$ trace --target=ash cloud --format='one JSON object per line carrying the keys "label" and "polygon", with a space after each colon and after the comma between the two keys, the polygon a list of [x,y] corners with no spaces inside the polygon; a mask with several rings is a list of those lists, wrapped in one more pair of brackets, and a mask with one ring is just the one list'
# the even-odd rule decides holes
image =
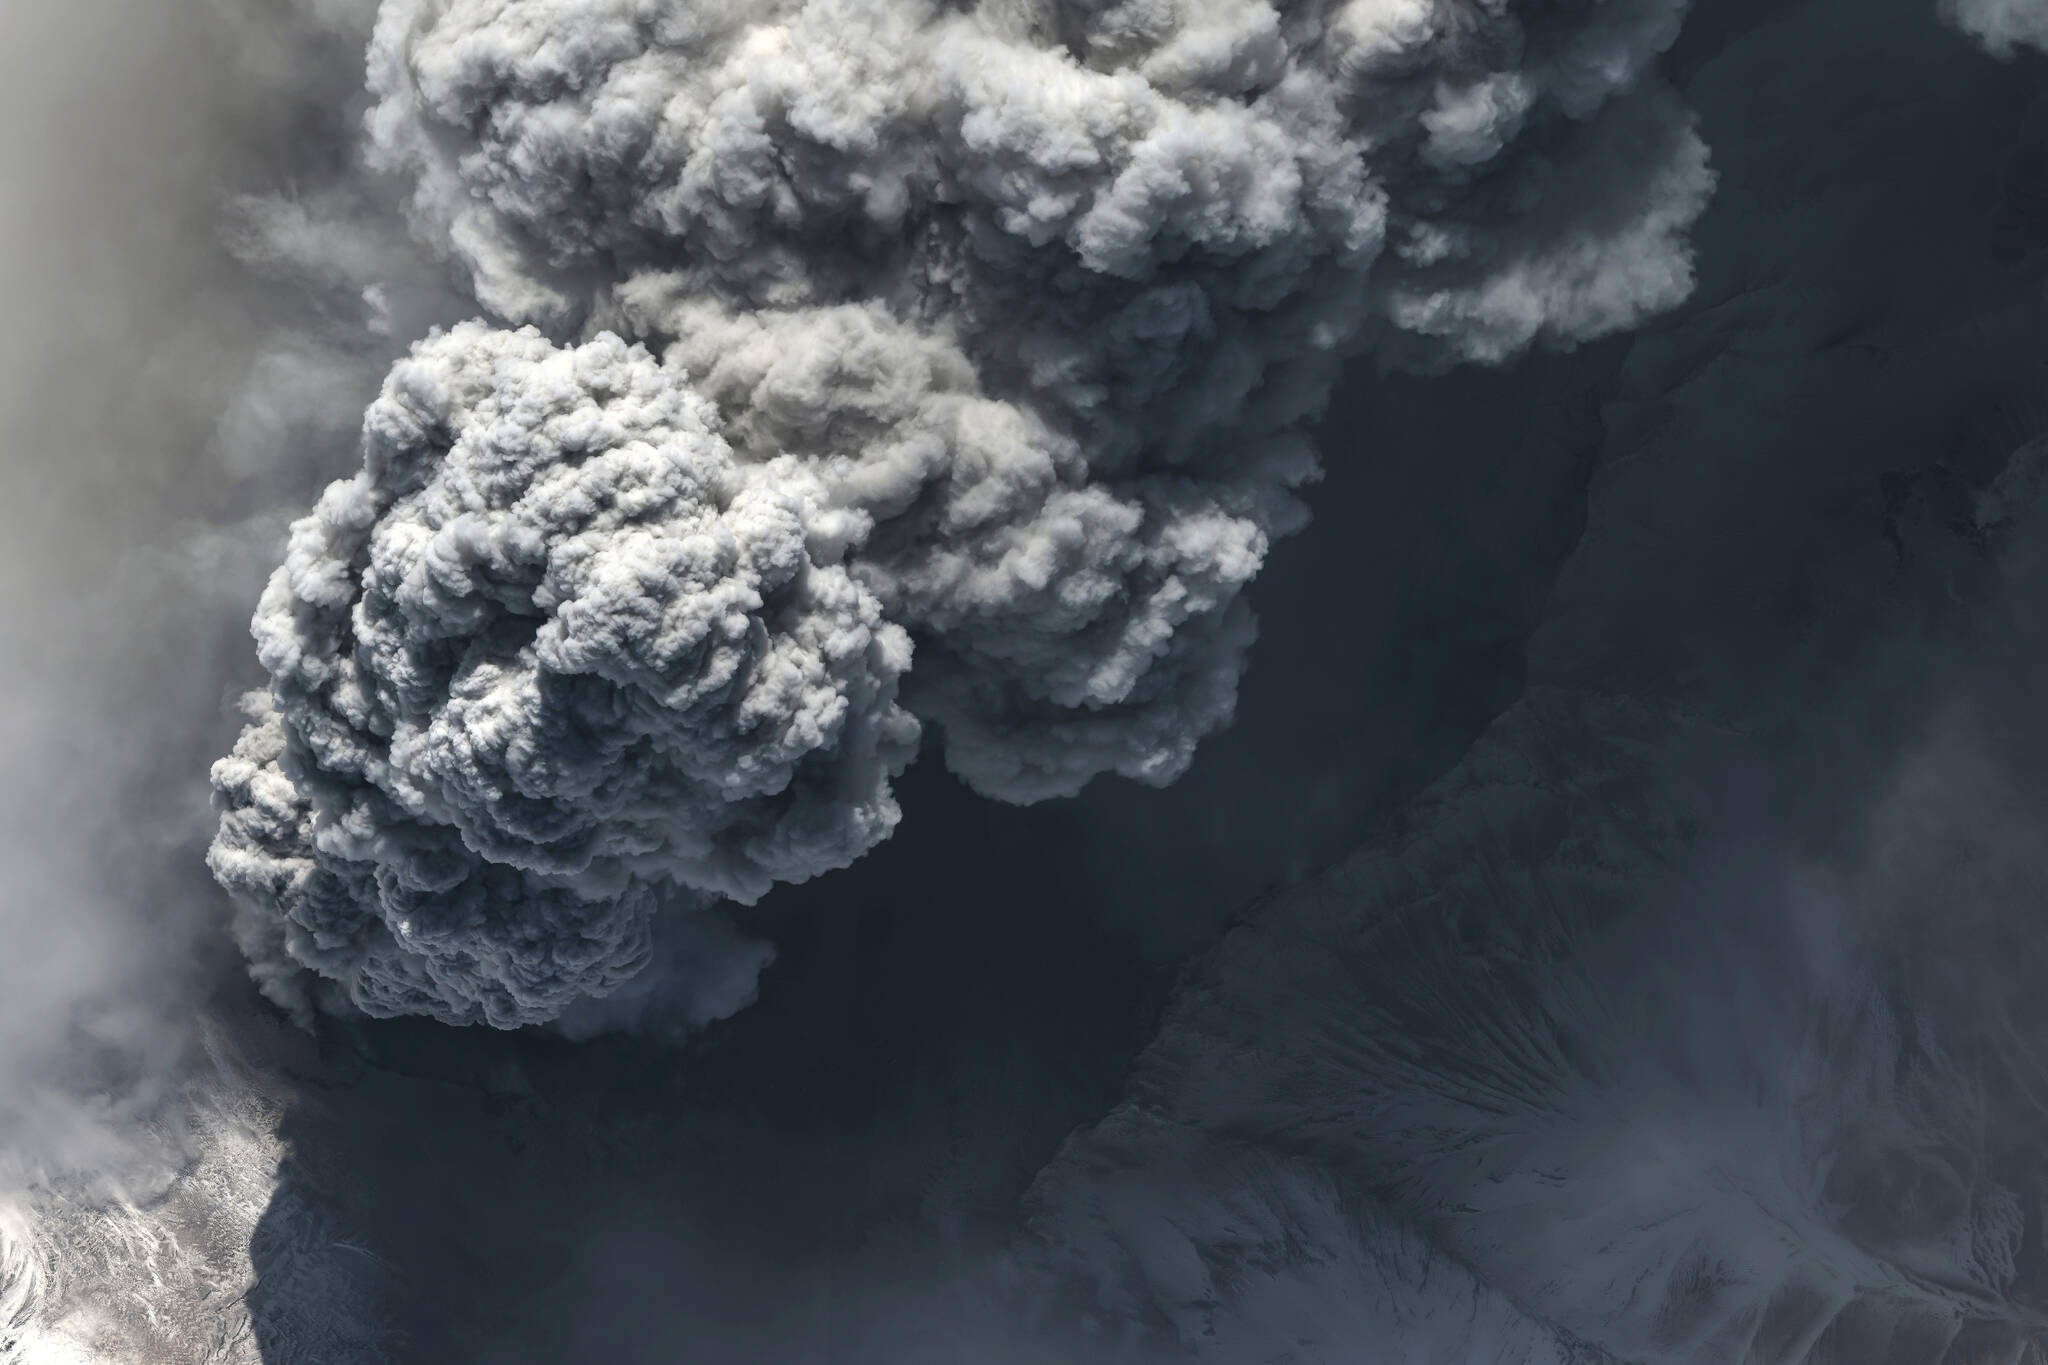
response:
{"label": "ash cloud", "polygon": [[[1734,230],[1702,249],[1710,278],[1677,333],[1657,328],[1600,382],[1613,444],[1590,510],[1595,551],[1554,598],[1535,672],[1550,682],[1372,852],[1281,897],[1195,978],[1127,1107],[1068,1151],[1041,1183],[1033,1210],[1064,1267],[1103,1289],[1116,1360],[1185,1331],[1169,1358],[2015,1359],[2008,1305],[1987,1306],[2015,1277],[2037,1288],[2039,1117],[2014,1123],[1953,1060],[2032,1063],[2027,893],[2040,825],[2027,809],[2036,764],[2014,759],[2015,724],[1987,731],[1995,763],[1945,732],[1896,774],[1868,746],[1897,737],[1829,690],[1784,686],[1848,648],[1814,623],[1973,596],[1976,537],[2027,502],[2023,461],[1973,522],[1966,489],[1987,472],[1973,465],[2039,427],[2040,408],[2019,393],[2043,353],[2035,269],[2003,254],[2039,238],[1986,229],[1987,206],[2037,203],[2025,156],[1999,169],[2014,132],[2042,126],[2019,84],[1958,39],[1942,44],[1927,0],[1784,6],[1762,40],[1694,90],[1726,170]],[[1000,885],[974,839],[898,843],[852,876],[892,859],[962,866],[927,880],[902,878],[886,894],[938,906],[909,933],[868,942],[869,915],[847,909],[820,958],[718,1045],[772,1025],[784,990],[783,1042],[728,1059],[729,1107],[752,1113],[858,1059],[923,1057],[911,1040],[962,1051],[957,1077],[932,1089],[936,1129],[977,1100],[1002,1109],[950,1134],[862,1120],[843,1130],[784,1110],[721,1142],[677,1141],[719,1105],[692,1085],[670,1108],[648,1104],[652,1072],[544,1039],[391,1025],[412,1071],[351,1074],[290,1035],[278,1045],[306,1081],[273,1141],[210,1138],[212,1156],[113,1216],[18,1226],[0,1209],[0,1340],[21,1321],[58,1359],[542,1360],[649,1353],[808,1360],[1015,1359],[1029,1348],[1009,1319],[876,1285],[889,1276],[863,1219],[881,1173],[935,1195],[939,1213],[910,1232],[933,1261],[971,1263],[930,1231],[971,1208],[1007,1218],[1008,1197],[952,1170],[1094,1119],[1110,1078],[1028,1082],[1100,1046],[1067,1013],[1079,995],[1115,996],[1129,981],[1074,985],[1090,959],[1046,929],[1056,910],[1096,913],[1108,889],[1068,898]],[[1668,868],[1653,855],[1697,827],[1659,788],[1672,774],[1626,750],[1664,747],[1682,716],[1628,706],[1580,705],[1554,689],[1711,677],[1788,707],[1757,741],[1776,765],[1787,734],[1839,717],[1850,762],[1824,764],[1821,793],[1882,801],[1869,841],[1878,854],[1821,890],[1836,922],[1781,924],[1776,876],[1714,881],[1698,900],[1662,906]],[[81,774],[124,772],[135,751],[199,734],[164,646],[182,637],[192,602],[242,581],[216,565],[159,575],[147,560],[133,586],[78,610],[57,576],[24,578],[11,607],[65,602],[62,623],[165,617],[145,640],[23,654],[66,721],[26,768],[9,849],[56,896],[83,884],[78,867],[124,862],[139,827],[66,826],[95,796]],[[1858,910],[1891,935],[1903,921],[1940,931],[1905,948],[1930,1018],[1842,1009],[1830,978],[1812,979]],[[1044,947],[1055,992],[1015,999],[988,992],[926,933],[951,899],[1007,892],[971,924],[1005,920],[1014,937],[990,955]],[[707,953],[730,968],[679,1016],[693,1024],[750,995],[761,946],[739,947],[719,916],[656,918],[653,954],[693,976]],[[294,403],[252,397],[222,434],[256,472],[265,446],[326,475],[348,452],[314,449]],[[80,964],[51,952],[0,963],[0,1024],[45,1018]],[[158,957],[125,974],[101,951],[181,907],[162,891],[116,912],[89,965],[145,997],[169,974]],[[551,1058],[573,1081],[534,1088],[419,1063],[445,1046],[463,1057]],[[80,752],[108,675],[136,674],[149,695],[137,723]],[[98,906],[21,896],[13,943],[94,923]],[[18,564],[92,574],[112,539],[106,519]],[[1417,535],[1468,556],[1494,530],[1450,499]],[[640,1012],[650,973],[560,1021],[573,1034]],[[1638,933],[1551,934],[1547,912],[1603,903]],[[1334,635],[1363,576],[1332,575],[1299,612]],[[990,1014],[981,1034],[917,988],[944,979]],[[272,219],[298,270],[326,226]],[[1375,916],[1392,901],[1425,951],[1392,950]],[[810,1257],[857,1269],[836,1295],[799,1269]],[[1131,859],[1173,858],[1194,824],[1156,834]],[[1447,1023],[1443,1052],[1419,1055],[1407,1020]],[[1839,1049],[1830,1059],[1805,1027],[1817,997]],[[145,1038],[175,1012],[113,1020],[122,1039]],[[1999,718],[2031,718],[2038,687],[2015,685]],[[1286,693],[1339,691],[1323,658]],[[1192,1021],[1241,1047],[1181,1051]],[[355,262],[341,261],[336,306],[360,299]],[[26,327],[16,343],[36,358],[61,327]],[[878,1033],[865,1015],[888,999],[906,1018]],[[1213,798],[1217,844],[1244,800]],[[470,1330],[406,1343],[416,1319]],[[103,405],[104,387],[61,409],[73,422]],[[688,1198],[658,1196],[661,1175],[700,1182]],[[93,367],[31,369],[24,389]],[[1725,756],[1725,725],[1686,731]],[[1046,841],[1032,851],[1065,861],[1080,841]],[[375,344],[329,356],[349,375]],[[690,1208],[726,1217],[698,1238]]]}
{"label": "ash cloud", "polygon": [[1256,626],[1242,596],[1275,539],[1299,528],[1318,462],[1305,433],[1349,354],[1426,368],[1600,337],[1679,301],[1692,282],[1685,232],[1711,187],[1702,143],[1649,66],[1676,35],[1681,4],[1630,0],[1566,9],[1436,3],[1130,5],[845,3],[673,7],[644,0],[386,0],[370,39],[366,161],[405,189],[414,234],[453,267],[490,319],[432,335],[393,371],[365,424],[363,473],[330,489],[267,591],[255,625],[273,702],[214,774],[224,814],[211,865],[243,905],[243,941],[278,998],[514,1026],[615,989],[643,965],[657,908],[738,899],[845,864],[886,835],[897,817],[889,788],[925,728],[970,787],[1010,802],[1069,795],[1105,773],[1165,785],[1230,717]]}
{"label": "ash cloud", "polygon": [[648,353],[609,336],[562,351],[534,331],[506,332],[470,325],[427,341],[396,369],[366,418],[366,470],[328,489],[314,515],[300,522],[255,617],[259,657],[272,676],[276,712],[255,724],[213,775],[226,812],[211,864],[222,885],[284,927],[291,957],[351,983],[362,1009],[513,1026],[552,1018],[578,995],[604,995],[646,965],[651,918],[672,887],[750,902],[771,886],[842,866],[887,835],[899,816],[888,783],[912,755],[918,725],[894,700],[911,645],[846,568],[809,557],[802,506],[770,480],[749,479],[712,428],[709,406],[671,382]]}
{"label": "ash cloud", "polygon": [[9,777],[0,810],[0,1070],[0,1198],[52,1171],[116,1170],[136,1157],[137,1125],[185,1058],[191,1004],[207,980],[213,889],[189,871],[211,821],[190,772],[219,738],[204,734],[217,709],[219,672],[243,597],[261,582],[268,549],[242,522],[251,509],[223,469],[216,417],[245,379],[259,336],[278,317],[218,245],[217,198],[276,150],[249,122],[253,110],[287,126],[316,95],[301,61],[317,39],[281,16],[169,7],[139,22],[120,5],[88,4],[23,12],[0,59],[0,168],[11,188],[0,217],[0,283],[19,327],[0,347],[0,456],[19,495],[0,510],[5,627],[18,644],[0,665],[0,755]]}

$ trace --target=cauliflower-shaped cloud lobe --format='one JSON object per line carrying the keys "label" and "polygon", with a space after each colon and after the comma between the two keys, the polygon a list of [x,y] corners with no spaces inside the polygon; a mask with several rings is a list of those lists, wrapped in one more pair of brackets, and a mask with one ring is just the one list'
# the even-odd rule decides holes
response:
{"label": "cauliflower-shaped cloud lobe", "polygon": [[752,900],[769,886],[844,865],[887,835],[899,815],[888,785],[914,752],[918,723],[894,701],[911,644],[847,570],[810,557],[802,502],[735,463],[703,404],[644,351],[608,335],[564,351],[536,333],[465,326],[430,340],[395,370],[366,419],[364,470],[332,486],[292,534],[288,557],[266,588],[254,626],[275,703],[214,772],[225,810],[212,867],[232,891],[270,911],[292,957],[340,980],[360,1009],[510,1025],[550,1018],[579,996],[605,993],[645,963],[651,914],[680,891]]}
{"label": "cauliflower-shaped cloud lobe", "polygon": [[982,793],[1019,802],[1071,794],[1104,773],[1170,783],[1232,712],[1255,626],[1243,596],[1273,542],[1306,521],[1298,490],[1319,473],[1307,433],[1349,354],[1429,367],[1598,337],[1679,301],[1692,284],[1685,234],[1712,182],[1689,118],[1649,71],[1676,34],[1683,0],[1123,0],[384,0],[369,50],[368,162],[408,188],[411,225],[494,318],[430,341],[395,373],[367,423],[366,469],[305,522],[256,622],[277,705],[216,774],[227,814],[214,864],[247,909],[259,974],[310,964],[371,1008],[520,1022],[614,987],[644,956],[644,920],[668,889],[742,898],[857,857],[895,821],[887,790],[924,721],[953,771]]}

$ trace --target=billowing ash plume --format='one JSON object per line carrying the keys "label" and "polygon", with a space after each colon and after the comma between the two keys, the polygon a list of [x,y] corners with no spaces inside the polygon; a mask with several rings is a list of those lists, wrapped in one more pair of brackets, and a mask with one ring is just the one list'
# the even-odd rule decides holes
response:
{"label": "billowing ash plume", "polygon": [[1254,626],[1242,596],[1272,541],[1306,519],[1295,492],[1317,474],[1307,435],[1345,355],[1367,346],[1407,365],[1490,359],[1609,332],[1680,299],[1692,278],[1683,236],[1711,182],[1687,116],[1644,72],[1677,31],[1678,0],[1430,0],[925,3],[921,0],[386,0],[370,48],[370,161],[410,186],[412,225],[510,331],[473,323],[427,340],[394,371],[365,425],[365,466],[300,523],[255,624],[274,699],[215,775],[225,813],[212,863],[246,908],[244,939],[281,994],[297,963],[339,984],[357,1008],[518,1025],[616,987],[646,960],[649,916],[664,902],[752,897],[857,858],[895,823],[889,788],[928,722],[954,771],[982,793],[1019,802],[1069,794],[1105,772],[1166,784],[1230,715]]}
{"label": "billowing ash plume", "polygon": [[[510,333],[468,324],[429,341],[396,368],[366,419],[364,472],[330,488],[293,537],[254,624],[275,705],[215,771],[227,814],[212,857],[216,874],[245,901],[273,906],[293,959],[350,973],[359,962],[358,1004],[380,1012],[424,1012],[510,1024],[554,1015],[581,989],[606,991],[645,965],[650,916],[665,882],[751,901],[772,885],[843,865],[885,835],[897,819],[888,784],[913,753],[918,724],[894,702],[910,643],[845,567],[812,560],[800,503],[763,469],[737,466],[702,400],[675,384],[649,355],[610,336],[564,351],[529,329]],[[289,780],[274,764],[289,750],[296,757]]]}

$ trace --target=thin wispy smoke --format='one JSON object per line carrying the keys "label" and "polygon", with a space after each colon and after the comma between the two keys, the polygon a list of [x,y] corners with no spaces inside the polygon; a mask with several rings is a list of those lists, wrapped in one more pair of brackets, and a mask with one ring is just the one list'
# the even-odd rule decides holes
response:
{"label": "thin wispy smoke", "polygon": [[[715,895],[744,901],[855,859],[896,824],[891,785],[926,730],[970,787],[1010,802],[1069,795],[1103,773],[1167,784],[1231,715],[1255,625],[1242,596],[1275,539],[1300,527],[1317,462],[1306,436],[1345,357],[1368,347],[1401,364],[1487,360],[1604,335],[1679,301],[1692,279],[1684,233],[1711,187],[1702,144],[1649,66],[1678,31],[1679,3],[1631,0],[1530,15],[1459,3],[1111,6],[815,1],[763,6],[389,0],[369,46],[368,164],[406,186],[414,232],[458,271],[493,322],[436,336],[393,372],[366,425],[363,475],[330,491],[267,593],[256,627],[276,703],[216,773],[225,815],[212,864],[245,907],[243,939],[278,998],[513,1026],[612,990],[642,967],[657,906]],[[294,985],[297,965],[340,988]]]}
{"label": "thin wispy smoke", "polygon": [[2039,0],[1942,0],[1941,8],[1944,15],[1998,56],[2011,57],[2021,46],[2048,50],[2048,5]]}
{"label": "thin wispy smoke", "polygon": [[[182,1017],[203,974],[215,909],[210,888],[184,871],[209,822],[202,795],[179,772],[203,753],[238,608],[234,601],[260,583],[269,548],[260,525],[242,535],[218,533],[255,511],[218,472],[215,420],[246,374],[264,307],[220,245],[214,189],[263,155],[239,116],[280,96],[259,72],[229,94],[200,76],[207,57],[242,75],[240,50],[179,8],[134,25],[120,6],[85,4],[63,12],[36,6],[20,15],[0,61],[6,104],[0,168],[12,188],[0,208],[0,280],[19,328],[0,343],[0,456],[20,495],[0,509],[8,550],[0,565],[0,618],[18,644],[0,662],[0,755],[9,777],[0,799],[0,920],[10,947],[0,960],[0,1191],[48,1165],[98,1167],[127,1099],[143,1100],[183,1045]],[[179,116],[154,123],[139,111],[160,102]],[[103,72],[104,90],[74,79],[88,65]],[[39,130],[66,128],[61,146]]]}
{"label": "thin wispy smoke", "polygon": [[[197,867],[214,821],[194,772],[234,730],[222,707],[224,681],[246,657],[246,604],[273,563],[289,518],[267,514],[281,491],[298,501],[339,465],[316,468],[322,417],[243,402],[249,420],[223,423],[221,415],[262,385],[250,379],[271,339],[316,330],[315,321],[250,278],[222,243],[223,196],[272,186],[285,159],[313,148],[338,35],[267,7],[175,1],[148,7],[86,0],[12,10],[0,58],[0,281],[14,326],[0,345],[0,458],[16,494],[0,506],[0,624],[15,643],[0,661],[0,929],[8,948],[0,956],[0,1360],[144,1359],[123,1326],[149,1312],[131,1300],[107,1302],[52,1207],[125,1206],[140,1223],[164,1215],[156,1200],[211,1140],[184,1110],[187,1084],[208,1074],[203,1002],[240,967],[220,939],[221,898]],[[211,1320],[165,1358],[196,1359]],[[212,1312],[196,1302],[165,1342]],[[342,456],[360,415],[361,391],[343,428]],[[118,1238],[99,1264],[116,1276]],[[244,1186],[262,1198],[260,1172]]]}

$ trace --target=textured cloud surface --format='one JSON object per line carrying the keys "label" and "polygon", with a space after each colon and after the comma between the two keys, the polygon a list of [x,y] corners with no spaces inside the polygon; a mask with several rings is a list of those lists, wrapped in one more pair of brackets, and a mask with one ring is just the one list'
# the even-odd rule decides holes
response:
{"label": "textured cloud surface", "polygon": [[1254,626],[1242,596],[1273,541],[1306,518],[1295,491],[1318,473],[1305,433],[1348,354],[1368,345],[1405,364],[1486,360],[1611,332],[1681,298],[1692,279],[1684,235],[1711,182],[1687,116],[1643,73],[1678,28],[1672,0],[1550,6],[1418,2],[936,5],[909,0],[687,6],[650,0],[388,0],[370,45],[370,161],[409,186],[412,224],[508,331],[472,324],[427,341],[395,371],[365,424],[365,468],[300,525],[255,626],[276,702],[215,773],[226,813],[213,866],[247,908],[244,941],[283,990],[284,956],[342,984],[358,1008],[522,1024],[614,987],[644,963],[648,916],[680,891],[746,899],[856,858],[895,822],[888,786],[930,724],[952,769],[980,792],[1018,802],[1070,794],[1103,773],[1170,783],[1231,714]]}
{"label": "textured cloud surface", "polygon": [[334,963],[364,1008],[511,1025],[554,1016],[577,993],[603,993],[646,964],[650,916],[669,885],[751,901],[776,880],[799,880],[849,861],[886,834],[897,818],[887,781],[909,760],[918,726],[893,700],[910,644],[844,568],[811,563],[797,501],[765,477],[746,478],[707,423],[708,410],[645,353],[609,335],[560,351],[537,333],[464,326],[428,342],[396,370],[366,418],[366,469],[328,489],[314,515],[300,522],[255,620],[276,703],[215,770],[227,813],[212,866],[245,903],[271,907],[292,957],[317,967]]}

